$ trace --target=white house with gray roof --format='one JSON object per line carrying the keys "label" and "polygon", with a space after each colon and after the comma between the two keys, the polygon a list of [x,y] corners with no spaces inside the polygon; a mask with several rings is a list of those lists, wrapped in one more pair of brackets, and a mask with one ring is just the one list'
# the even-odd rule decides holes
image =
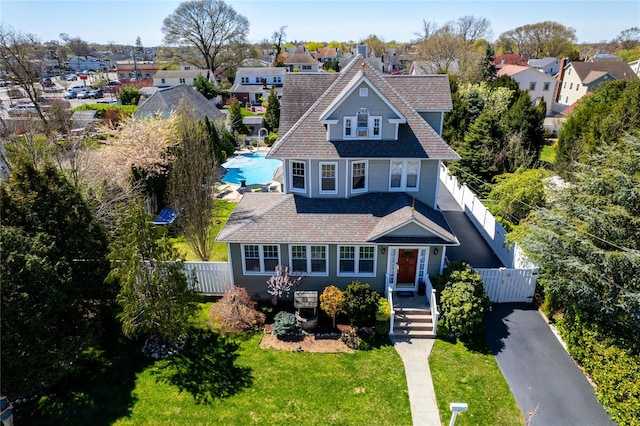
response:
{"label": "white house with gray roof", "polygon": [[214,73],[208,70],[198,69],[183,69],[179,70],[160,70],[155,73],[153,77],[153,87],[164,88],[175,86],[182,84],[193,87],[194,86],[194,82],[200,75],[206,78],[211,82],[217,85],[217,81],[215,80]]}
{"label": "white house with gray roof", "polygon": [[293,273],[303,275],[304,290],[321,291],[330,284],[343,288],[355,280],[368,283],[373,290],[386,294],[396,291],[418,292],[423,285],[431,295],[429,275],[442,273],[447,247],[459,246],[459,241],[438,206],[439,178],[442,162],[459,159],[458,154],[441,138],[444,114],[453,108],[447,75],[410,76],[382,74],[373,68],[363,56],[359,55],[338,73],[288,73],[283,90],[279,138],[266,155],[282,161],[283,192],[245,193],[217,237],[217,241],[228,243],[229,260],[232,279],[255,297],[268,298],[266,280],[273,275],[277,265],[288,266]]}
{"label": "white house with gray roof", "polygon": [[261,98],[267,99],[269,95],[271,87],[275,86],[279,98],[282,94],[282,90],[287,72],[286,68],[280,67],[251,67],[249,68],[238,68],[233,85],[230,91],[231,95],[244,103],[261,103]]}

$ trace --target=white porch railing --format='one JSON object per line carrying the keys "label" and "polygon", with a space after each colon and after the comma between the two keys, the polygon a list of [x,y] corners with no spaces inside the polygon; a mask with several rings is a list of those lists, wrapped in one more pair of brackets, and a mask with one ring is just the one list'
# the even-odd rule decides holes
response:
{"label": "white porch railing", "polygon": [[231,280],[229,267],[229,263],[225,262],[184,262],[185,266],[185,271],[189,271],[194,270],[197,280],[198,292],[207,295],[222,295],[234,286]]}
{"label": "white porch railing", "polygon": [[432,289],[430,293],[430,304],[432,319],[432,323],[433,327],[432,332],[435,337],[437,334],[437,325],[439,314],[439,313],[436,302],[436,290]]}
{"label": "white porch railing", "polygon": [[394,331],[395,313],[393,302],[393,289],[391,286],[387,287],[387,299],[390,305],[391,309],[391,314],[389,320],[390,321],[389,334],[392,335]]}

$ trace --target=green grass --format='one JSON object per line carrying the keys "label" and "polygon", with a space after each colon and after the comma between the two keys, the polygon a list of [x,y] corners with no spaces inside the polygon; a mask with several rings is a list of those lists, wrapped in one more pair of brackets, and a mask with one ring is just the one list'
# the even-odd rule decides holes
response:
{"label": "green grass", "polygon": [[557,142],[556,142],[552,145],[547,145],[543,146],[543,147],[540,154],[540,161],[546,162],[551,164],[555,163],[557,147]]}
{"label": "green grass", "polygon": [[451,418],[449,403],[454,402],[464,402],[468,404],[468,411],[457,416],[456,425],[502,425],[509,426],[526,424],[519,408],[492,354],[484,340],[480,343],[476,343],[473,347],[466,347],[461,341],[453,342],[438,338],[429,360],[441,421],[447,425]]}
{"label": "green grass", "polygon": [[[219,200],[215,202],[217,206],[210,232],[215,236],[222,228],[231,214],[237,203],[225,201],[226,200]],[[171,239],[171,240],[175,248],[177,248],[187,261],[198,261],[200,260],[189,246],[186,240],[182,235],[177,237]],[[228,261],[228,257],[227,244],[216,242],[213,247],[213,251],[211,255],[210,261],[219,262],[224,262]]]}
{"label": "green grass", "polygon": [[[204,342],[188,352],[178,361],[153,361],[145,358],[138,352],[142,342],[127,342],[111,347],[114,352],[102,367],[92,370],[93,374],[65,384],[50,396],[22,407],[15,417],[20,424],[111,425],[280,425],[284,424],[307,425],[368,425],[375,419],[375,425],[408,425],[412,423],[403,363],[391,343],[383,344],[369,351],[360,351],[353,354],[322,354],[259,349],[260,333],[236,339],[237,349],[222,339]],[[193,322],[201,328],[208,313],[209,303],[201,305]],[[204,385],[216,397],[206,403],[195,400]]]}

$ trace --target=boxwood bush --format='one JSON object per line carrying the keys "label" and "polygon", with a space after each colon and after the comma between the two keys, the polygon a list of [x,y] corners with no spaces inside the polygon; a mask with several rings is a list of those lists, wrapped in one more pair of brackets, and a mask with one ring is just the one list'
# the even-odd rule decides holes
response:
{"label": "boxwood bush", "polygon": [[369,327],[375,325],[376,316],[378,309],[378,301],[380,297],[378,293],[370,289],[369,284],[364,284],[357,281],[355,281],[348,285],[344,293],[344,302],[342,311],[346,316],[352,326],[363,327]]}

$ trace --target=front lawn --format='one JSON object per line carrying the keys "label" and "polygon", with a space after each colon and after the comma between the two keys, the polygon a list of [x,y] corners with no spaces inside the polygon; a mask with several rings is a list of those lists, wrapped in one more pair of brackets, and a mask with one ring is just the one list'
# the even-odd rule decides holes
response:
{"label": "front lawn", "polygon": [[472,347],[468,347],[459,341],[453,342],[439,337],[435,344],[429,361],[441,420],[444,424],[448,424],[452,414],[449,407],[450,402],[464,402],[468,404],[468,411],[457,415],[456,425],[500,425],[509,426],[526,424],[519,408],[485,340],[475,343]]}

